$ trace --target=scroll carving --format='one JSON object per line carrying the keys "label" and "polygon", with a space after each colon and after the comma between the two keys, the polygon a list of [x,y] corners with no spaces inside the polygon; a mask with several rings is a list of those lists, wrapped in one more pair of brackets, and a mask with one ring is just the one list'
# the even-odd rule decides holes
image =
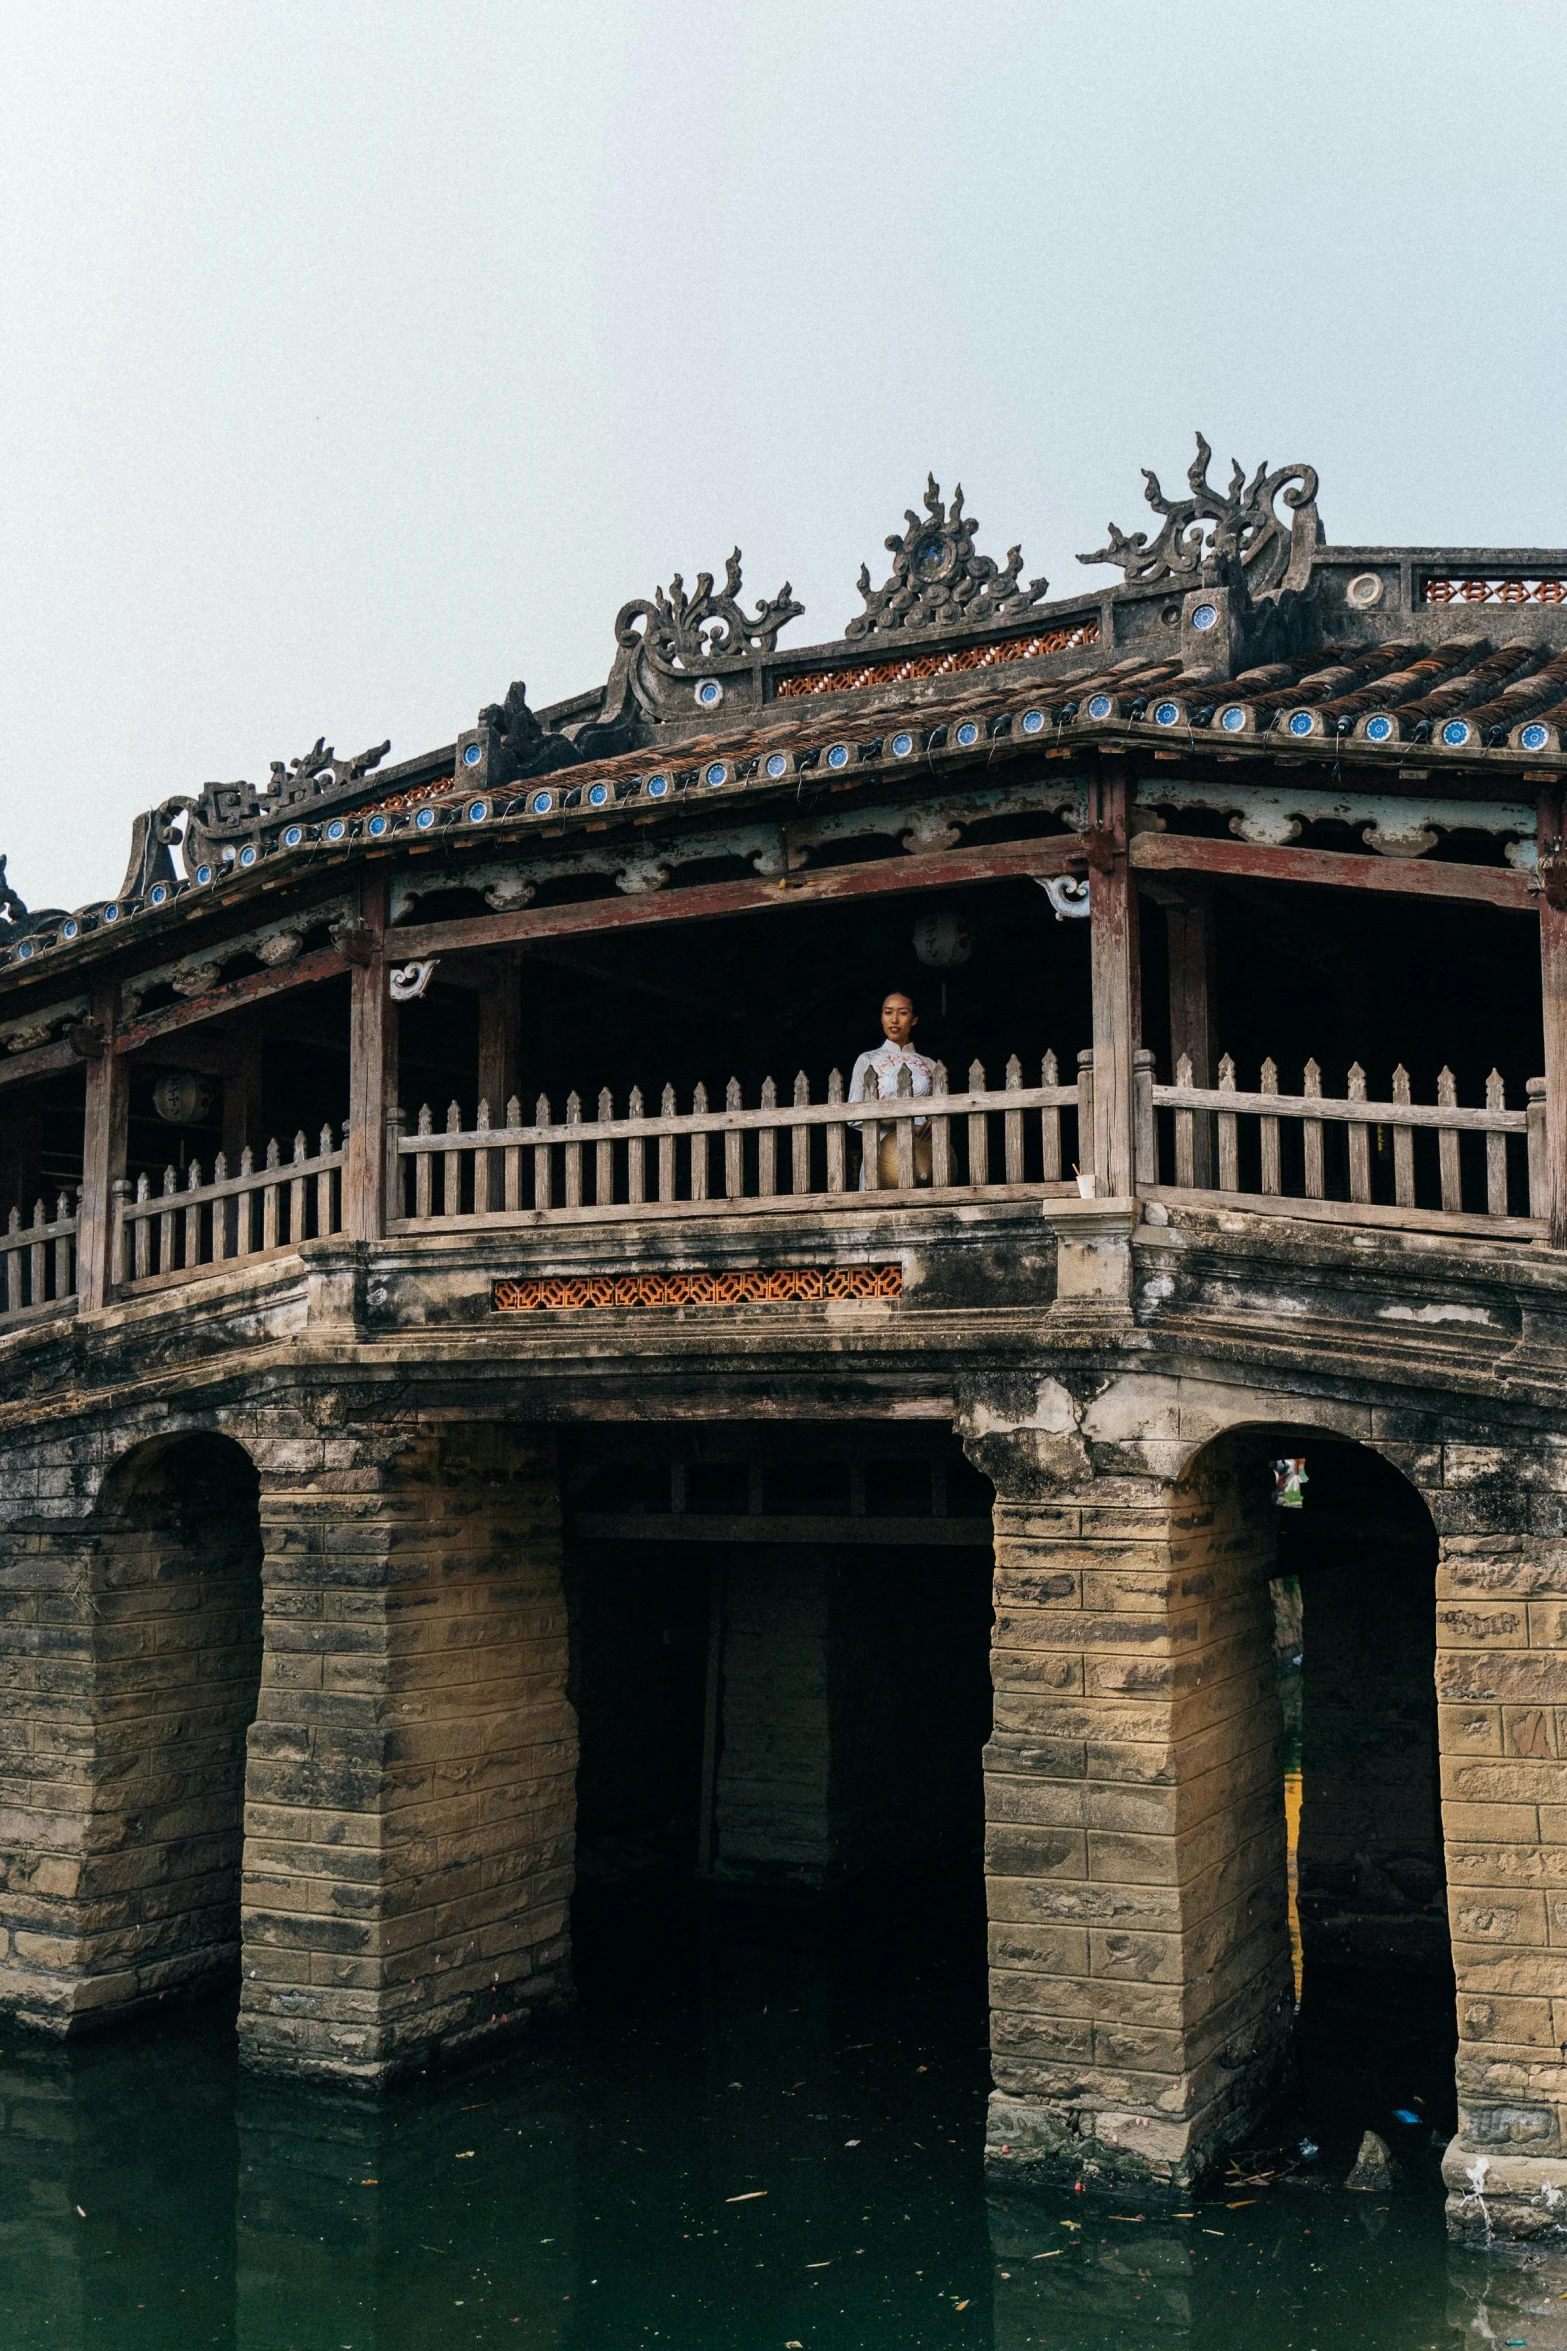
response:
{"label": "scroll carving", "polygon": [[[1206,477],[1213,452],[1201,433],[1196,434],[1196,455],[1188,473],[1189,497],[1166,499],[1156,474],[1144,468],[1146,502],[1165,519],[1156,535],[1123,532],[1112,522],[1106,547],[1078,558],[1085,564],[1112,564],[1122,569],[1127,585],[1224,586],[1245,583],[1252,594],[1305,590],[1316,548],[1324,542],[1316,502],[1318,476],[1311,466],[1298,462],[1269,471],[1265,460],[1249,481],[1235,461],[1227,492],[1216,491]],[[1293,519],[1288,522],[1275,511],[1280,496]]]}
{"label": "scroll carving", "polygon": [[894,559],[892,574],[880,589],[872,590],[869,567],[862,565],[858,585],[866,609],[845,625],[848,638],[893,632],[982,625],[1024,617],[1047,594],[1048,582],[1043,576],[1022,585],[1020,547],[1010,548],[1005,566],[975,552],[976,519],[963,514],[963,490],[958,484],[949,511],[932,474],[923,495],[924,517],[906,509],[904,534],[889,537],[884,543]]}
{"label": "scroll carving", "polygon": [[640,650],[643,659],[668,676],[696,671],[716,661],[750,653],[771,654],[784,625],[804,612],[787,580],[775,598],[757,601],[755,615],[747,615],[739,601],[742,588],[741,551],[737,546],[727,560],[723,590],[716,592],[713,574],[699,573],[694,594],[687,594],[681,574],[673,574],[668,591],[657,587],[652,599],[633,599],[622,606],[615,620],[616,645],[625,650]]}

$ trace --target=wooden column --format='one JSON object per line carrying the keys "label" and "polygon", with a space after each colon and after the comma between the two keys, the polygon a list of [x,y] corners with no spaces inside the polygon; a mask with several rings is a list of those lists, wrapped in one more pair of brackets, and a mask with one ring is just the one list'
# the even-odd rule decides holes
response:
{"label": "wooden column", "polygon": [[1127,854],[1130,783],[1124,760],[1109,757],[1099,760],[1097,774],[1090,778],[1087,833],[1090,875],[1092,1015],[1094,1062],[1094,1176],[1099,1197],[1125,1197],[1134,1190],[1133,1053],[1140,1041],[1140,987],[1136,901]]}
{"label": "wooden column", "polygon": [[237,1171],[240,1154],[248,1142],[259,1159],[267,1138],[261,1134],[262,1096],[261,1044],[257,1039],[246,1039],[239,1046],[233,1067],[222,1072],[222,1147],[231,1174]]}
{"label": "wooden column", "polygon": [[1551,1247],[1567,1248],[1567,855],[1562,842],[1563,804],[1561,792],[1547,789],[1540,795],[1537,839],[1543,888],[1538,900],[1540,925],[1546,1128],[1546,1178]]}
{"label": "wooden column", "polygon": [[98,1032],[99,1050],[86,1063],[85,1117],[82,1186],[78,1243],[78,1309],[93,1312],[110,1303],[116,1270],[112,1262],[114,1185],[126,1170],[129,1073],[127,1058],[114,1050],[118,1003],[118,982],[104,980],[93,990],[92,1023]]}
{"label": "wooden column", "polygon": [[351,1240],[372,1242],[384,1233],[386,1214],[387,1129],[397,1105],[397,1008],[390,995],[383,947],[388,891],[384,874],[370,870],[362,878],[359,920],[342,941],[351,966],[349,1130],[344,1178],[344,1227]]}
{"label": "wooden column", "polygon": [[[1214,930],[1211,895],[1200,882],[1165,900],[1168,943],[1172,1081],[1181,1055],[1190,1057],[1193,1084],[1204,1088],[1213,1086],[1216,1061],[1214,1037]],[[1194,1181],[1201,1188],[1211,1187],[1214,1181],[1211,1123],[1205,1115],[1197,1121],[1194,1139]]]}
{"label": "wooden column", "polygon": [[522,976],[520,956],[502,949],[491,960],[478,1005],[478,1097],[489,1104],[492,1125],[503,1124],[507,1102],[519,1093],[521,1078],[522,1008]]}

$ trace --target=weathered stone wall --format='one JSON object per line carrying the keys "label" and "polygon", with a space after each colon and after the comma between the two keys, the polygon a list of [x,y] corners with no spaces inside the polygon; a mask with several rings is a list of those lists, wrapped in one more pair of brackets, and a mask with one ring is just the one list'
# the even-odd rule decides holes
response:
{"label": "weathered stone wall", "polygon": [[834,1872],[836,1846],[831,1811],[830,1633],[832,1565],[819,1546],[737,1546],[729,1556],[725,1578],[721,1748],[716,1781],[716,1874],[720,1879],[808,1887],[825,1885]]}
{"label": "weathered stone wall", "polygon": [[264,1474],[266,1656],[248,1780],[241,2050],[249,2063],[270,2069],[375,2078],[506,2025],[564,1989],[577,1730],[568,1700],[559,1506],[550,1446],[496,1427],[322,1438],[275,1449]]}
{"label": "weathered stone wall", "polygon": [[1293,2004],[1284,1896],[1281,1720],[1273,1673],[1268,1579],[1274,1549],[1261,1482],[1237,1476],[1231,1447],[1211,1447],[1179,1485],[1115,1474],[1069,1481],[1041,1470],[1041,1448],[1020,1438],[978,1443],[975,1454],[996,1484],[995,1730],[988,1756],[995,2085],[986,2155],[1000,2171],[1070,2166],[1187,2181],[1263,2107],[1277,2085]]}

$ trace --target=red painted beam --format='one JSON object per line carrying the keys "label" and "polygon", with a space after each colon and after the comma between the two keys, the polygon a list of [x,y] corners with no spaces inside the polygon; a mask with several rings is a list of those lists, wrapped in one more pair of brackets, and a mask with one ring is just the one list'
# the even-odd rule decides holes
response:
{"label": "red painted beam", "polygon": [[1482,903],[1516,911],[1533,911],[1540,897],[1523,872],[1418,859],[1393,859],[1285,846],[1262,846],[1244,842],[1145,832],[1136,835],[1129,846],[1132,866],[1143,871],[1192,872]]}
{"label": "red painted beam", "polygon": [[898,857],[870,864],[796,873],[784,881],[732,881],[666,889],[659,892],[390,929],[384,946],[388,959],[420,958],[458,950],[586,933],[624,930],[875,896],[912,893],[980,881],[1064,874],[1081,863],[1084,848],[1076,833],[1053,838]]}

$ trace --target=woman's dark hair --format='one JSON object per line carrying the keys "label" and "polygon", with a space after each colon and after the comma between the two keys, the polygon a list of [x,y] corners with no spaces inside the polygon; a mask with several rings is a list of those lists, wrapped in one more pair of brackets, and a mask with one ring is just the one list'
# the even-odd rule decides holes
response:
{"label": "woman's dark hair", "polygon": [[918,1000],[913,990],[904,985],[900,982],[886,988],[880,1001],[883,1005],[892,996],[899,995],[905,998],[913,1011],[918,1012]]}

